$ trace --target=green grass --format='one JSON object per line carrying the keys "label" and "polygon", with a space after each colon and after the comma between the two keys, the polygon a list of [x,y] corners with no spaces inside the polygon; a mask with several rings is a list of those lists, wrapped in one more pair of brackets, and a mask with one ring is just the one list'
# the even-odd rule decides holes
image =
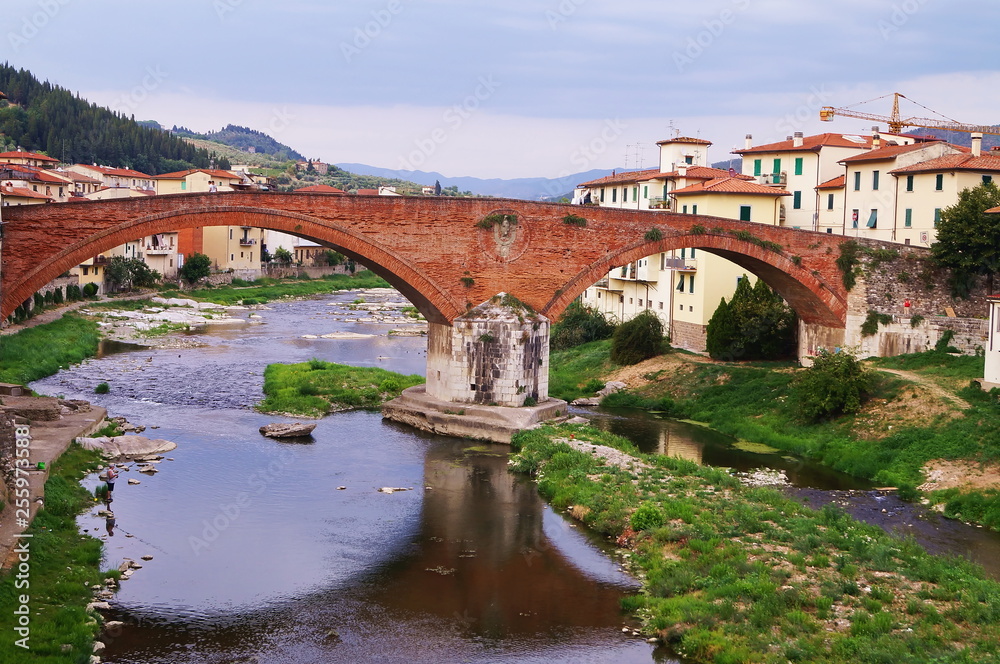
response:
{"label": "green grass", "polygon": [[25,329],[15,334],[0,337],[0,382],[23,384],[55,374],[61,369],[96,355],[100,337],[97,323],[72,314],[67,314],[54,322]]}
{"label": "green grass", "polygon": [[[99,584],[106,578],[119,576],[117,570],[101,572],[101,541],[77,531],[76,515],[94,504],[92,496],[78,484],[81,477],[96,467],[100,460],[99,454],[74,445],[51,465],[51,474],[45,486],[45,507],[40,510],[28,532],[33,538],[21,540],[29,542],[29,557],[28,588],[16,588],[18,570],[7,572],[0,580],[0,611],[5,625],[13,625],[13,613],[20,605],[19,596],[25,594],[30,596],[30,651],[16,646],[14,642],[18,638],[8,626],[0,643],[0,662],[30,662],[40,664],[77,664],[88,662],[98,627],[84,609],[93,600],[90,586]],[[72,650],[64,653],[61,649],[62,644],[69,644]]]}
{"label": "green grass", "polygon": [[159,307],[163,306],[152,303],[152,299],[125,300],[109,300],[97,302],[87,305],[86,308],[91,310],[96,309],[100,310],[104,309],[120,311],[140,311],[148,307]]}
{"label": "green grass", "polygon": [[326,362],[315,359],[305,363],[291,364],[271,364],[265,369],[263,390],[266,397],[257,407],[261,412],[298,414],[319,417],[333,410],[364,409],[377,409],[386,401],[398,396],[403,389],[423,383],[425,378],[417,375],[407,376],[375,367],[356,367]]}
{"label": "green grass", "polygon": [[549,396],[569,401],[586,396],[593,396],[593,391],[586,389],[593,386],[592,381],[598,380],[617,367],[609,360],[611,340],[607,339],[587,343],[564,350],[555,351],[550,354],[549,369]]}
{"label": "green grass", "polygon": [[[913,542],[893,538],[878,528],[854,520],[836,507],[811,510],[771,489],[744,487],[725,471],[674,458],[637,454],[629,441],[588,427],[562,425],[518,433],[513,440],[512,469],[533,475],[540,491],[557,510],[569,509],[591,528],[611,538],[630,532],[633,543],[629,564],[644,582],[641,594],[625,599],[624,606],[642,620],[648,633],[661,637],[692,662],[818,663],[889,662],[907,664],[930,662],[994,662],[1000,655],[1000,584],[984,578],[982,570],[964,560],[931,556]],[[650,468],[629,471],[603,465],[600,457],[571,449],[564,441],[570,437],[618,448],[642,459]],[[645,528],[641,533],[626,529],[632,522]]]}
{"label": "green grass", "polygon": [[370,271],[361,271],[351,276],[341,274],[329,275],[316,279],[298,279],[282,280],[262,279],[252,283],[263,284],[245,287],[224,286],[186,291],[164,291],[161,296],[187,298],[224,305],[235,305],[250,299],[255,303],[263,303],[284,298],[305,297],[337,291],[390,286],[387,282]]}

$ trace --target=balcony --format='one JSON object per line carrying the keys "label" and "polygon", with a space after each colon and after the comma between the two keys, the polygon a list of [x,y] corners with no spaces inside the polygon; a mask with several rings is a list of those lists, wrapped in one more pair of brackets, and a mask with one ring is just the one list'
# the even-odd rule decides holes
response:
{"label": "balcony", "polygon": [[174,253],[175,249],[173,246],[159,245],[146,245],[143,249],[144,253],[151,256],[156,255],[167,255],[171,253]]}
{"label": "balcony", "polygon": [[787,172],[782,172],[778,173],[766,174],[757,176],[757,183],[766,186],[785,186],[787,183]]}
{"label": "balcony", "polygon": [[257,244],[257,239],[253,238],[245,237],[241,237],[243,238],[239,238],[239,244],[242,246],[252,246]]}
{"label": "balcony", "polygon": [[673,200],[669,198],[657,197],[651,197],[649,200],[649,209],[666,210],[668,211],[673,209]]}

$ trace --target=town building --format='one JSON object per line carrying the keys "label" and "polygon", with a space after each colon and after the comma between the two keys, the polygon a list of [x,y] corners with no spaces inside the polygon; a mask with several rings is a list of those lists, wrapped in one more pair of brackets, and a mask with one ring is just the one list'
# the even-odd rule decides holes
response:
{"label": "town building", "polygon": [[58,164],[60,160],[42,154],[29,152],[18,149],[19,150],[0,153],[0,162],[29,166],[39,168],[52,168]]}

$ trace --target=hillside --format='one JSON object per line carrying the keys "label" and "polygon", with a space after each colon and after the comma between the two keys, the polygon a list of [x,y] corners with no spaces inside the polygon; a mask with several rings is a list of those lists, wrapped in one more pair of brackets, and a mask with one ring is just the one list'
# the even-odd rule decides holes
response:
{"label": "hillside", "polygon": [[[292,148],[279,142],[267,134],[247,127],[230,124],[222,129],[204,134],[199,134],[185,128],[174,126],[170,133],[186,138],[209,141],[231,147],[242,153],[249,154],[248,149],[253,148],[255,154],[262,154],[281,162],[305,160],[303,156]],[[244,158],[233,163],[249,163]]]}
{"label": "hillside", "polygon": [[147,125],[141,125],[133,119],[88,102],[66,89],[48,82],[41,82],[29,71],[4,64],[0,66],[0,89],[9,99],[0,103],[0,149],[9,150],[19,147],[29,151],[42,152],[68,163],[98,163],[119,167],[127,167],[151,174],[156,174],[194,167],[208,167],[212,157],[207,150],[198,148],[170,134]]}
{"label": "hillside", "polygon": [[[908,135],[919,136],[928,136],[944,140],[953,144],[967,147],[971,145],[971,134],[964,132],[940,129],[918,128],[905,133]],[[988,150],[995,146],[1000,146],[1000,136],[995,135],[983,134],[982,150]]]}

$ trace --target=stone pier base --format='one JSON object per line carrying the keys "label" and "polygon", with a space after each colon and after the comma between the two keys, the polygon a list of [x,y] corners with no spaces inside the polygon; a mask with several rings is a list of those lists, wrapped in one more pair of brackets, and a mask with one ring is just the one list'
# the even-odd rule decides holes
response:
{"label": "stone pier base", "polygon": [[412,426],[419,429],[443,435],[509,444],[514,433],[545,421],[567,416],[568,404],[559,399],[548,399],[534,406],[508,407],[458,403],[441,400],[427,394],[425,386],[421,385],[405,389],[399,397],[383,405],[382,412],[385,418]]}

